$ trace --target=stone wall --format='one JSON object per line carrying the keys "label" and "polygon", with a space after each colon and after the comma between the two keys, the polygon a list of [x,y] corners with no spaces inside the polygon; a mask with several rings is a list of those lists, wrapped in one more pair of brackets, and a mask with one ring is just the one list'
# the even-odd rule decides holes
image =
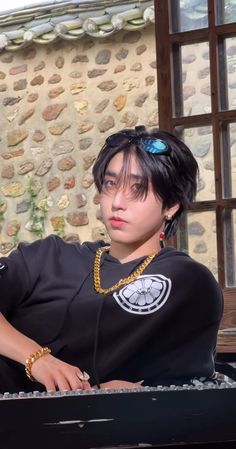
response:
{"label": "stone wall", "polygon": [[[150,26],[142,31],[120,32],[108,40],[86,38],[78,40],[76,44],[63,41],[53,46],[29,48],[17,53],[1,53],[0,58],[0,101],[2,106],[0,112],[0,229],[2,226],[0,248],[2,253],[8,252],[18,240],[31,240],[52,233],[63,235],[68,239],[93,240],[108,237],[100,220],[98,202],[91,174],[92,164],[107,135],[125,127],[132,127],[140,123],[150,127],[158,125],[155,41],[154,26]],[[211,109],[209,66],[209,49],[206,43],[183,46],[182,56],[184,115],[208,113]],[[207,125],[184,130],[184,138],[196,157],[200,168],[200,177],[197,200],[215,200],[213,144],[212,139],[212,128]],[[189,241],[188,250],[193,257],[207,265],[217,277],[216,253],[216,234],[215,215],[212,211],[196,214],[190,214],[188,219]],[[227,44],[227,68],[229,85],[228,96],[230,108],[236,109],[236,39],[231,37]],[[236,123],[230,125],[232,194],[236,196]]]}
{"label": "stone wall", "polygon": [[107,135],[125,127],[132,127],[137,124],[152,126],[158,126],[155,44],[154,26],[150,26],[142,31],[120,32],[108,40],[85,38],[73,43],[62,41],[52,46],[32,47],[19,52],[5,52],[0,55],[0,199],[0,220],[1,234],[0,249],[3,254],[9,252],[19,240],[31,241],[42,236],[53,233],[64,235],[66,239],[88,240],[107,237],[99,215],[99,208],[95,188],[91,174],[93,162]]}

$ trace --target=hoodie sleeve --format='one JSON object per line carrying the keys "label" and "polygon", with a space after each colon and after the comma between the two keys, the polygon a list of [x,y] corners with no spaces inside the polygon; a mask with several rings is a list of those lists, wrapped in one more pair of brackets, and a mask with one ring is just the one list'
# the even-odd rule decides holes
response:
{"label": "hoodie sleeve", "polygon": [[21,332],[44,345],[54,341],[62,329],[68,308],[72,300],[79,292],[84,281],[93,269],[94,250],[90,250],[86,245],[77,243],[68,243],[54,234],[46,238],[29,244],[21,243],[16,251],[12,252],[9,257],[0,259],[0,269],[1,273],[0,284],[0,310],[12,324]]}
{"label": "hoodie sleeve", "polygon": [[9,256],[0,258],[0,312],[7,316],[10,313],[27,298],[28,298],[35,287],[40,281],[40,275],[49,257],[52,258],[54,252],[54,257],[56,257],[56,253],[54,241],[55,239],[51,236],[42,240],[38,240],[32,243],[20,243],[17,249],[12,252]]}

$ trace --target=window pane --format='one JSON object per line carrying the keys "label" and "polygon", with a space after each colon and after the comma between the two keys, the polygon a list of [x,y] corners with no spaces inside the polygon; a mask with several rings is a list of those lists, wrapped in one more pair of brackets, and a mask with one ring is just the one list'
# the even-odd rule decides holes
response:
{"label": "window pane", "polygon": [[223,24],[236,22],[236,1],[234,0],[217,0],[217,24]]}
{"label": "window pane", "polygon": [[226,286],[231,287],[236,286],[236,274],[235,270],[236,264],[236,210],[230,210],[226,210],[224,215],[225,235],[225,249],[226,271]]}
{"label": "window pane", "polygon": [[203,127],[189,128],[184,129],[183,134],[183,138],[186,144],[190,149],[194,155],[198,163],[199,167],[199,175],[198,190],[196,200],[199,201],[211,200],[215,200],[215,185],[214,168],[213,147],[212,126],[201,126]]}
{"label": "window pane", "polygon": [[219,85],[220,99],[220,106],[221,110],[236,109],[236,37],[232,37],[224,40],[220,40],[218,44],[219,63],[220,73]]}
{"label": "window pane", "polygon": [[172,19],[172,33],[187,31],[204,28],[208,26],[208,21],[207,0],[170,0],[171,11]]}
{"label": "window pane", "polygon": [[223,194],[224,198],[236,197],[236,123],[232,123],[230,124],[226,123],[221,125],[222,127],[222,162],[223,168],[222,166],[223,172]]}
{"label": "window pane", "polygon": [[[211,112],[211,93],[210,74],[209,51],[209,46],[208,42],[201,43],[182,46],[180,50],[179,55],[181,62],[182,79],[179,80],[179,86],[175,81],[175,115],[178,116],[182,115],[185,116],[197,115]],[[173,63],[175,72],[177,72],[177,59],[175,53]]]}
{"label": "window pane", "polygon": [[234,123],[229,125],[230,131],[230,139],[231,157],[232,163],[231,167],[232,173],[232,196],[235,197],[236,197],[236,123]]}
{"label": "window pane", "polygon": [[[226,89],[228,93],[228,108],[231,109],[236,109],[236,37],[232,37],[225,40],[226,44],[226,59],[228,79],[228,85]],[[236,8],[236,3],[235,5],[235,10]]]}
{"label": "window pane", "polygon": [[[217,253],[216,226],[215,213],[216,212],[211,211],[207,212],[200,212],[188,213],[185,222],[186,240],[180,238],[180,249],[186,252],[194,259],[207,266],[216,278],[218,278]],[[180,233],[183,232],[183,221],[180,225]]]}

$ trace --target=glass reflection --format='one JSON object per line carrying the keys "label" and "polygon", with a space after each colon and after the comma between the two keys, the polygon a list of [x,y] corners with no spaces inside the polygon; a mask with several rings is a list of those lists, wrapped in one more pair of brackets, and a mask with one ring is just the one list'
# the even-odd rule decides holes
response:
{"label": "glass reflection", "polygon": [[186,144],[191,150],[194,155],[195,156],[199,166],[199,175],[198,190],[196,200],[198,201],[211,200],[215,200],[215,187],[214,166],[213,145],[212,126],[201,126],[203,127],[189,128],[185,128],[183,132],[182,136]]}
{"label": "glass reflection", "polygon": [[[203,114],[211,112],[211,93],[210,74],[209,51],[209,46],[208,42],[205,42],[182,46],[179,51],[180,52],[182,79],[178,81],[180,85],[175,84],[175,115],[178,116],[182,115],[187,116]],[[175,67],[175,57],[174,64],[174,70],[178,68]]]}
{"label": "glass reflection", "polygon": [[232,186],[232,195],[235,199],[236,195],[236,123],[234,123],[229,125],[230,135],[230,142],[231,162],[231,168]]}
{"label": "glass reflection", "polygon": [[[226,62],[227,68],[228,86],[227,84],[226,89],[228,92],[228,109],[236,109],[236,55],[236,37],[232,37],[225,40],[226,46]],[[236,9],[236,4],[235,7]]]}
{"label": "glass reflection", "polygon": [[236,210],[226,209],[224,215],[224,220],[225,242],[225,250],[226,272],[226,287],[234,287],[236,284],[236,273],[235,269],[236,265]]}
{"label": "glass reflection", "polygon": [[222,157],[222,163],[223,169],[222,173],[223,177],[223,194],[224,198],[236,197],[236,123],[221,123],[221,135]]}
{"label": "glass reflection", "polygon": [[207,0],[170,0],[171,11],[172,15],[172,33],[187,31],[204,28],[208,27],[208,4]]}
{"label": "glass reflection", "polygon": [[217,24],[222,25],[220,24],[224,24],[236,22],[236,0],[217,0]]}
{"label": "glass reflection", "polygon": [[[216,230],[216,226],[215,211],[209,211],[205,212],[192,212],[187,214],[185,224],[181,223],[180,226],[183,233],[183,226],[185,226],[186,236],[187,240],[185,244],[183,239],[181,243],[180,241],[181,250],[187,251],[189,255],[199,262],[207,266],[212,272],[216,279],[218,279],[217,250]],[[185,245],[188,248],[184,248]]]}

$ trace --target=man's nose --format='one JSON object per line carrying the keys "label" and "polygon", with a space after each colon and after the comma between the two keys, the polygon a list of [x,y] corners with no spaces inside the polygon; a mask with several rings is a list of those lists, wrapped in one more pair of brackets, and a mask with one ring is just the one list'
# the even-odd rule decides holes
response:
{"label": "man's nose", "polygon": [[114,209],[125,209],[127,200],[127,191],[125,194],[125,191],[121,188],[122,189],[117,189],[114,193],[113,198],[112,205]]}

